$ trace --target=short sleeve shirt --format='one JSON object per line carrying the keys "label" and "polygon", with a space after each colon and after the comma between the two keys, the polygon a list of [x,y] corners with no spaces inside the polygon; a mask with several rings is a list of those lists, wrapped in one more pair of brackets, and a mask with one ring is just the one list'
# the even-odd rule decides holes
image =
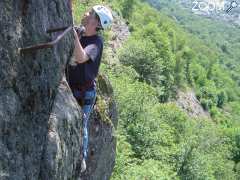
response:
{"label": "short sleeve shirt", "polygon": [[69,84],[70,86],[79,85],[83,85],[87,82],[95,79],[98,73],[102,55],[103,45],[103,41],[101,37],[97,35],[92,35],[94,36],[85,36],[81,37],[80,42],[86,53],[89,57],[90,59],[84,63],[78,64],[75,66],[68,65],[68,76]]}

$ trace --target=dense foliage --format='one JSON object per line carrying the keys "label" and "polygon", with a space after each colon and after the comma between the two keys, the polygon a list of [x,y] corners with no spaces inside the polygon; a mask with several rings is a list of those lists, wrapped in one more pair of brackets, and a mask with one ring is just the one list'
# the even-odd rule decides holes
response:
{"label": "dense foliage", "polygon": [[[239,45],[237,41],[232,40],[227,43],[221,43],[220,39],[210,40],[211,33],[223,37],[239,32],[232,27],[225,33],[221,30],[216,29],[225,26],[216,22],[193,16],[180,9],[174,8],[166,1],[162,1],[167,8],[159,11],[142,2],[134,0],[110,0],[104,2],[109,6],[120,16],[124,17],[128,21],[131,32],[131,36],[117,52],[117,57],[111,60],[118,63],[107,63],[111,57],[106,50],[104,56],[105,60],[101,67],[101,73],[107,74],[113,86],[118,106],[119,115],[118,138],[116,164],[112,179],[157,179],[207,179],[228,180],[240,178],[240,126],[239,122],[240,108],[239,99],[240,95],[238,65],[237,58],[240,54],[235,49],[232,53],[227,52],[233,48],[234,44]],[[212,116],[208,119],[199,118],[195,119],[190,117],[174,103],[179,90],[183,91],[189,88],[194,90],[203,108]],[[84,5],[74,1],[75,22],[79,22],[80,16],[88,7],[102,1],[88,1]],[[110,31],[104,33],[105,45],[108,46],[107,42],[112,38]],[[174,12],[180,23],[167,16],[168,12]],[[193,18],[198,18],[200,25],[193,24]],[[152,1],[157,8],[160,1]],[[196,31],[203,30],[203,34]],[[222,41],[227,41],[224,37]]]}

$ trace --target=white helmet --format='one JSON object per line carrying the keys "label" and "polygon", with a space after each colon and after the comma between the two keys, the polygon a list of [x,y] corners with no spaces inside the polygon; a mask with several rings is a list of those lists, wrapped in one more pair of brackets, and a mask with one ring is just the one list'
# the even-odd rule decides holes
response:
{"label": "white helmet", "polygon": [[111,11],[107,8],[101,5],[95,5],[93,8],[93,9],[99,17],[101,24],[102,28],[104,29],[108,28],[111,24],[113,20],[113,17]]}

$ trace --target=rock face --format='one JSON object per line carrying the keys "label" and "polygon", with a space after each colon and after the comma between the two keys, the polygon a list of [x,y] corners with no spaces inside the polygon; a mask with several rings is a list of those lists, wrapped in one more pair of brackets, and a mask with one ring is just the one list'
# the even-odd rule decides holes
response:
{"label": "rock face", "polygon": [[125,22],[123,18],[120,17],[117,13],[113,11],[113,14],[114,20],[112,24],[111,33],[111,37],[109,41],[108,42],[108,48],[104,51],[108,53],[103,54],[106,56],[103,60],[105,60],[105,63],[111,65],[119,64],[120,63],[118,58],[117,57],[117,51],[128,38],[130,35],[130,31],[126,21]]}
{"label": "rock face", "polygon": [[189,90],[185,92],[181,91],[178,91],[177,97],[176,104],[186,112],[190,117],[197,118],[199,117],[204,118],[210,118],[210,114],[202,108],[202,107],[193,90]]}
{"label": "rock face", "polygon": [[81,111],[77,103],[72,95],[72,93],[64,77],[63,78],[57,90],[57,94],[54,100],[53,107],[50,114],[48,121],[48,130],[47,135],[42,154],[42,158],[39,175],[39,179],[49,180],[54,179],[76,179],[80,176],[79,171],[79,165],[81,161],[81,139],[82,141],[81,130],[82,125],[81,122]]}
{"label": "rock face", "polygon": [[39,1],[25,0],[16,1],[10,0],[2,0],[0,4],[1,9],[0,14],[0,116],[0,180],[23,180],[28,179],[33,180],[86,179],[109,179],[114,165],[116,139],[113,133],[117,125],[116,110],[111,87],[106,78],[101,78],[98,84],[99,100],[95,107],[95,110],[90,121],[90,147],[91,147],[87,170],[85,174],[80,174],[82,131],[81,110],[74,98],[64,78],[64,72],[65,66],[71,55],[73,50],[73,36],[72,32],[67,34],[57,45],[50,49],[46,49],[23,54],[19,54],[18,48],[49,41],[56,39],[57,33],[47,34],[46,29],[54,27],[68,26],[72,24],[72,19],[70,7],[68,1],[64,0],[57,0],[53,1],[43,0]]}

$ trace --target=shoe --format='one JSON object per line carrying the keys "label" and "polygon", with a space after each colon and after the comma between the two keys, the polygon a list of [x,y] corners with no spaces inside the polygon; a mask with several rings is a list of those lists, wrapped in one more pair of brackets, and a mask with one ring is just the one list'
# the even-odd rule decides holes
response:
{"label": "shoe", "polygon": [[81,172],[82,174],[85,170],[86,172],[86,161],[83,157],[81,164]]}

